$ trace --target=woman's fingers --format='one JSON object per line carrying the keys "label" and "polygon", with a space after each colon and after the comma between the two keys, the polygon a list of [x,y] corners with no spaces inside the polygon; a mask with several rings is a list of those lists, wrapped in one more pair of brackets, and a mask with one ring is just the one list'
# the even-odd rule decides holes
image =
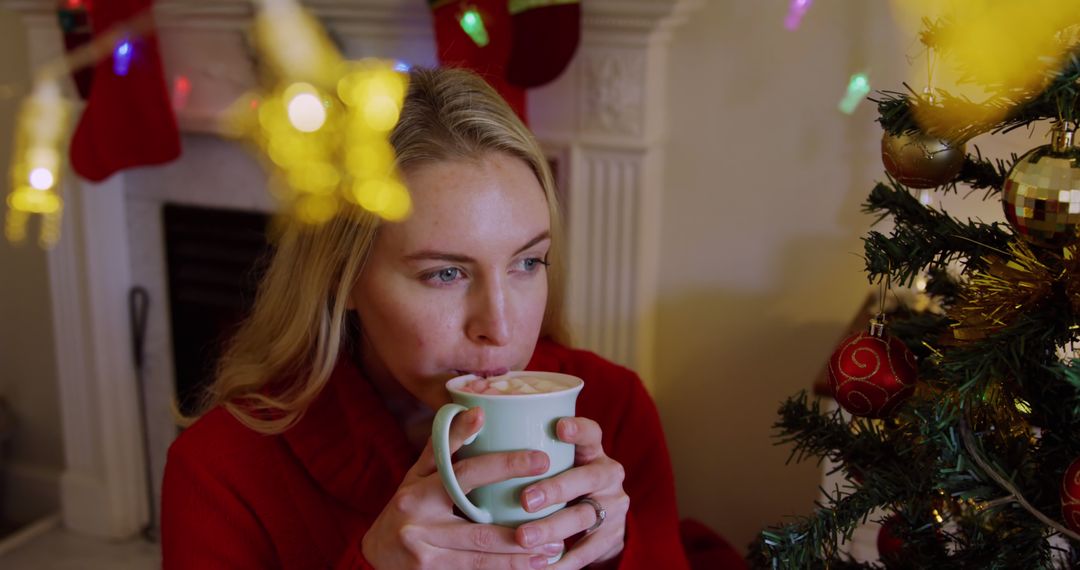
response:
{"label": "woman's fingers", "polygon": [[526,570],[549,567],[545,556],[524,554],[520,555],[496,554],[477,552],[454,551],[444,558],[440,558],[435,568],[454,568],[482,570]]}
{"label": "woman's fingers", "polygon": [[[484,422],[483,408],[475,407],[457,415],[451,423],[449,434],[450,453],[452,454],[462,447],[464,441],[480,430]],[[411,470],[415,476],[424,477],[433,474],[436,470],[434,455],[431,439],[429,438],[427,443],[419,458]]]}
{"label": "woman's fingers", "polygon": [[589,529],[595,524],[597,519],[595,509],[589,504],[578,504],[563,509],[543,519],[519,526],[516,530],[515,537],[519,544],[527,548],[531,548],[537,545],[560,542],[574,535]]}
{"label": "woman's fingers", "polygon": [[580,465],[587,464],[604,455],[602,444],[602,431],[599,425],[591,419],[580,417],[567,417],[559,420],[557,424],[557,434],[560,440],[567,443],[575,444],[576,448],[575,455],[575,464]]}
{"label": "woman's fingers", "polygon": [[471,550],[503,554],[522,554],[543,555],[550,557],[561,553],[563,549],[562,541],[545,544],[539,544],[529,548],[520,546],[515,537],[515,530],[508,527],[469,523],[452,523],[425,528],[425,542],[435,547],[458,550]]}
{"label": "woman's fingers", "polygon": [[521,496],[522,506],[529,512],[534,512],[553,504],[565,503],[582,496],[613,489],[621,489],[624,477],[624,470],[620,463],[603,456],[603,458],[583,466],[573,468],[553,477],[539,481],[525,488]]}
{"label": "woman's fingers", "polygon": [[539,451],[512,451],[486,454],[459,461],[454,464],[454,469],[457,479],[463,490],[467,493],[478,487],[518,477],[536,476],[545,473],[549,467],[549,459],[546,453]]}
{"label": "woman's fingers", "polygon": [[[537,545],[561,541],[569,537],[592,528],[597,522],[597,513],[595,508],[587,503],[580,503],[565,508],[545,518],[523,524],[516,529],[515,537],[519,544],[527,548]],[[596,529],[596,534],[618,534],[620,537],[625,524],[625,517],[629,507],[629,497],[624,494],[614,497],[594,497],[602,506],[606,513],[605,521]],[[619,532],[611,533],[612,528]]]}
{"label": "woman's fingers", "polygon": [[597,533],[587,536],[577,542],[573,548],[564,554],[562,558],[555,564],[549,567],[552,570],[577,570],[595,562],[606,560],[613,551],[618,552],[622,548],[616,548],[624,539],[623,533]]}

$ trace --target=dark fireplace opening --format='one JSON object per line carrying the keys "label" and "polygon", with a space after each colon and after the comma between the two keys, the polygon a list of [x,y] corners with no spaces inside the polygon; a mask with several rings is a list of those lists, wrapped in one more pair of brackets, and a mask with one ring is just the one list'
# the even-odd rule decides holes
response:
{"label": "dark fireplace opening", "polygon": [[271,250],[266,239],[270,216],[264,213],[166,204],[163,212],[176,397],[180,411],[187,415],[197,412],[202,393],[212,380],[216,364],[224,344],[250,309]]}

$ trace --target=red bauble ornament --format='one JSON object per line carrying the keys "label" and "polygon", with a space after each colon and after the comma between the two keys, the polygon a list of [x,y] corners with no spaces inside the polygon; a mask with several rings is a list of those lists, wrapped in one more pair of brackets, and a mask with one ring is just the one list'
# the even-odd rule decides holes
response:
{"label": "red bauble ornament", "polygon": [[828,380],[835,399],[842,408],[854,415],[872,418],[889,417],[900,404],[912,394],[917,378],[916,358],[901,341],[886,334],[883,323],[879,321],[871,325],[871,330],[850,336],[843,341],[830,358],[828,369]]}
{"label": "red bauble ornament", "polygon": [[877,537],[877,544],[878,552],[880,557],[893,556],[898,555],[902,550],[904,546],[904,541],[894,534],[896,527],[903,522],[898,515],[893,515],[886,519],[880,528]]}
{"label": "red bauble ornament", "polygon": [[1076,458],[1070,465],[1066,471],[1062,481],[1061,495],[1062,509],[1062,516],[1067,526],[1073,531],[1080,532],[1080,458]]}

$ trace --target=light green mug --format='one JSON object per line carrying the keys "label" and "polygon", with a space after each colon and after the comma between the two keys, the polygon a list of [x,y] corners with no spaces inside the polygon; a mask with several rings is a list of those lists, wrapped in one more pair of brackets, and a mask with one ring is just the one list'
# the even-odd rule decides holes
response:
{"label": "light green mug", "polygon": [[[526,512],[522,506],[521,495],[524,488],[535,481],[553,476],[573,467],[576,446],[559,440],[556,434],[556,423],[561,417],[574,417],[576,400],[584,384],[579,377],[549,372],[520,371],[509,373],[499,378],[523,377],[546,378],[566,383],[572,386],[558,391],[530,394],[479,394],[462,391],[464,384],[479,377],[472,375],[460,376],[447,382],[446,386],[454,403],[444,405],[437,413],[432,428],[433,449],[440,478],[450,497],[462,512],[474,522],[514,527],[529,521],[545,517],[561,509],[566,504],[554,504],[535,512]],[[449,446],[449,432],[452,418],[473,407],[481,407],[484,411],[484,423],[479,432],[468,439],[458,453],[462,459],[495,452],[526,450],[538,450],[546,453],[550,461],[548,471],[538,476],[516,478],[477,488],[466,496],[455,476]]]}

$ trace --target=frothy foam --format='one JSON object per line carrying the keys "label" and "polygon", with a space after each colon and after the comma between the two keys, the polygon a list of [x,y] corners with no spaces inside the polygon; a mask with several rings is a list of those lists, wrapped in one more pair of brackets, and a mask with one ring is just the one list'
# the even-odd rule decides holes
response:
{"label": "frothy foam", "polygon": [[478,394],[499,395],[521,395],[557,392],[571,388],[577,383],[570,379],[523,376],[514,376],[512,377],[499,377],[484,379],[476,379],[468,381],[461,387],[461,391]]}

